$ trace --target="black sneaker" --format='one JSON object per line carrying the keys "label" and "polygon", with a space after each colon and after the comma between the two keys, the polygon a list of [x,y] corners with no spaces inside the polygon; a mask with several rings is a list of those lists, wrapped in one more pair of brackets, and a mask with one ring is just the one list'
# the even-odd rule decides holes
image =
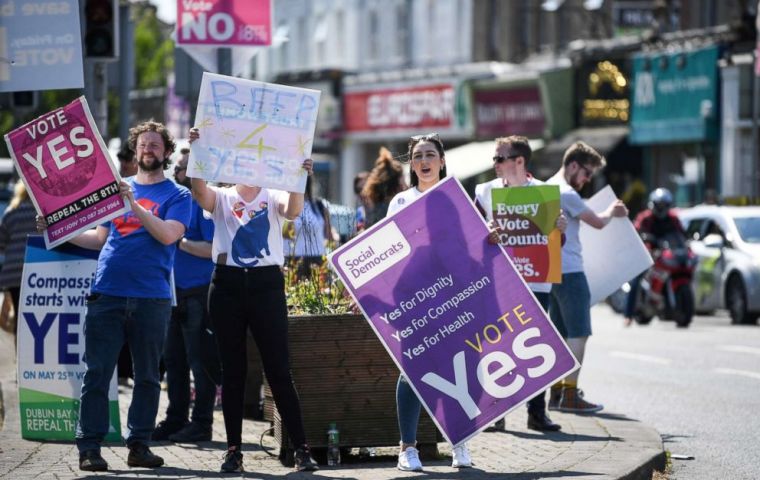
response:
{"label": "black sneaker", "polygon": [[318,465],[315,460],[311,457],[309,447],[304,445],[300,448],[296,449],[294,456],[295,471],[315,471],[319,469]]}
{"label": "black sneaker", "polygon": [[152,453],[148,446],[142,443],[137,442],[129,446],[129,454],[127,460],[127,465],[131,467],[156,468],[162,466],[164,462],[163,458]]}
{"label": "black sneaker", "polygon": [[210,426],[206,427],[202,426],[192,421],[183,428],[175,433],[169,435],[168,439],[173,442],[182,443],[187,443],[209,441],[212,439],[212,432]]}
{"label": "black sneaker", "polygon": [[98,450],[88,450],[81,453],[79,457],[79,469],[87,471],[108,471],[108,464],[102,457]]}
{"label": "black sneaker", "polygon": [[165,420],[158,423],[152,434],[151,439],[155,441],[164,441],[169,440],[169,436],[179,431],[184,428],[188,424],[181,424],[170,422]]}
{"label": "black sneaker", "polygon": [[502,417],[502,419],[498,420],[494,423],[485,429],[484,431],[487,432],[505,431],[505,421]]}
{"label": "black sneaker", "polygon": [[240,473],[244,471],[243,462],[243,457],[242,452],[238,449],[228,449],[224,456],[224,461],[221,467],[220,471],[224,473]]}

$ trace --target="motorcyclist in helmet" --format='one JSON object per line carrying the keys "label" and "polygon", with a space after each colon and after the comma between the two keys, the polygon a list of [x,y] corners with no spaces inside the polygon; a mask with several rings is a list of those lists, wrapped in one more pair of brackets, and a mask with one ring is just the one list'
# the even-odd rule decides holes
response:
{"label": "motorcyclist in helmet", "polygon": [[[665,239],[672,235],[678,235],[681,241],[685,241],[686,235],[678,218],[672,210],[673,196],[667,188],[657,188],[649,195],[648,209],[639,213],[634,221],[634,225],[641,237],[650,249],[656,247],[660,241]],[[631,282],[625,310],[625,326],[632,324],[638,286],[641,274]]]}

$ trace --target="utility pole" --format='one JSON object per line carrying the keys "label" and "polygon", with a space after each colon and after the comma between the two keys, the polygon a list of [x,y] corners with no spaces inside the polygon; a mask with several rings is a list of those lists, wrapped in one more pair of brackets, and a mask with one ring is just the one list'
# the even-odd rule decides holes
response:
{"label": "utility pole", "polygon": [[752,129],[751,138],[752,146],[751,151],[752,153],[751,164],[755,164],[754,172],[752,175],[752,184],[750,190],[750,195],[756,199],[760,199],[760,164],[759,145],[760,135],[758,122],[760,119],[760,0],[756,10],[756,28],[758,33],[758,37],[755,52],[755,57],[753,81],[752,108]]}
{"label": "utility pole", "polygon": [[232,66],[231,49],[227,47],[218,48],[217,55],[217,63],[218,73],[224,75],[232,76]]}

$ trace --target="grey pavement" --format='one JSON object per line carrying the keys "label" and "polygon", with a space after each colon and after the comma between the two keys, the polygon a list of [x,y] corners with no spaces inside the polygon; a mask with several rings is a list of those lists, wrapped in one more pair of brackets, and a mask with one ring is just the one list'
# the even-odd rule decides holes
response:
{"label": "grey pavement", "polygon": [[[661,437],[653,428],[620,414],[605,411],[592,417],[552,412],[552,418],[563,426],[562,432],[543,434],[526,429],[526,409],[520,408],[506,417],[506,432],[483,432],[469,442],[475,468],[458,470],[451,468],[450,447],[445,443],[438,444],[441,459],[424,461],[425,471],[421,473],[401,472],[396,469],[396,448],[379,448],[375,457],[361,459],[356,455],[350,455],[340,467],[323,467],[316,473],[296,473],[266,453],[265,449],[274,450],[275,442],[272,437],[263,436],[263,449],[259,442],[269,425],[265,422],[245,420],[243,430],[245,474],[239,475],[223,475],[218,472],[226,444],[221,409],[215,412],[213,441],[198,444],[176,445],[164,441],[151,448],[166,460],[166,466],[154,470],[130,468],[126,465],[127,450],[123,445],[111,444],[105,445],[102,452],[111,469],[107,474],[87,475],[78,470],[78,455],[74,443],[29,441],[20,438],[17,386],[13,344],[10,336],[0,330],[0,410],[4,412],[4,421],[0,426],[0,478],[23,479],[119,478],[123,479],[254,478],[266,479],[283,477],[292,478],[388,479],[401,478],[464,479],[537,479],[542,478],[601,479],[650,479],[653,469],[663,469],[665,458]],[[120,405],[123,425],[131,394],[131,388],[120,387]],[[165,408],[166,397],[162,394],[161,416]]]}

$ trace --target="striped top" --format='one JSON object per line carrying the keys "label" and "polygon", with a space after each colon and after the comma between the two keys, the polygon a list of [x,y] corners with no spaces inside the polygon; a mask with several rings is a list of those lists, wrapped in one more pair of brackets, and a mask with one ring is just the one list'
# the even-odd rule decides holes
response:
{"label": "striped top", "polygon": [[5,260],[0,271],[0,289],[4,290],[10,288],[20,286],[25,253],[27,235],[36,233],[36,211],[33,204],[28,200],[23,202],[15,209],[6,211],[0,221],[0,251],[5,252]]}

